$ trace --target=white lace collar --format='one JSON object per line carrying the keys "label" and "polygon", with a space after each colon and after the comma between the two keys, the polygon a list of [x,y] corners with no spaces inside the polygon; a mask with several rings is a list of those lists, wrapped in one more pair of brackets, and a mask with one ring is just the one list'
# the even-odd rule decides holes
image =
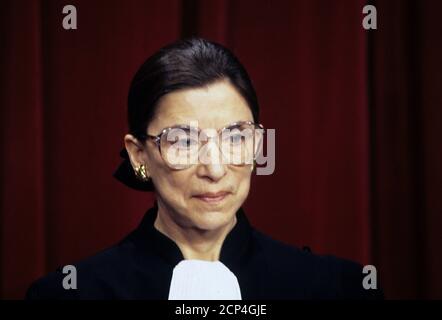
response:
{"label": "white lace collar", "polygon": [[239,284],[237,278],[226,265],[219,261],[191,260],[183,260],[174,267],[169,293],[169,300],[241,300],[241,294]]}

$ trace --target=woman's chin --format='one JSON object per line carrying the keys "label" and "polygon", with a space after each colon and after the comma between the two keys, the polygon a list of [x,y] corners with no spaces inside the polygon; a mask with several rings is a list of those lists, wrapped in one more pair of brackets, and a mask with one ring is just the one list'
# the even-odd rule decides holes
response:
{"label": "woman's chin", "polygon": [[226,212],[218,211],[209,211],[205,212],[198,213],[198,217],[195,217],[194,223],[196,228],[203,230],[212,231],[220,229],[230,225],[234,216]]}

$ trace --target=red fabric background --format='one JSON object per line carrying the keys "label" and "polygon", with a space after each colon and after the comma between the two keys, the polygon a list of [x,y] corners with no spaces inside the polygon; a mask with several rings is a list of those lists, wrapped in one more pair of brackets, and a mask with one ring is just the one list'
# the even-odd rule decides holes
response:
{"label": "red fabric background", "polygon": [[[0,11],[1,69],[0,87],[1,123],[1,250],[0,293],[2,298],[21,298],[31,281],[57,267],[88,256],[114,243],[135,227],[153,200],[152,195],[127,189],[111,176],[120,160],[118,155],[126,129],[126,98],[131,77],[144,59],[162,46],[181,37],[197,35],[223,43],[234,51],[249,71],[258,93],[262,110],[262,124],[276,130],[276,169],[274,175],[254,177],[250,196],[245,205],[249,218],[256,227],[278,239],[300,246],[309,245],[315,252],[332,254],[376,265],[388,298],[442,298],[442,260],[440,253],[442,221],[442,157],[440,145],[441,129],[441,25],[437,16],[442,6],[438,1],[377,1],[378,31],[366,31],[361,26],[363,1],[199,1],[195,0],[121,1],[11,1],[2,2]],[[62,28],[62,7],[69,3],[78,9],[78,29],[67,31]]]}

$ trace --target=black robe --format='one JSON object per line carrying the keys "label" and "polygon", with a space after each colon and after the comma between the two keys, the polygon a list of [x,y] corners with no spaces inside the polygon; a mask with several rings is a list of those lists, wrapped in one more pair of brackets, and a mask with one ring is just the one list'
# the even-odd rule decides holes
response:
{"label": "black robe", "polygon": [[[251,226],[241,208],[237,213],[237,223],[227,236],[222,246],[220,259],[237,277],[243,300],[268,299],[343,299],[350,298],[361,299],[382,298],[382,291],[373,289],[365,290],[362,284],[364,275],[360,264],[330,256],[321,256],[278,242],[256,230]],[[169,289],[174,268],[183,258],[181,251],[174,242],[155,228],[154,223],[158,209],[154,207],[147,212],[138,228],[116,245],[74,265],[77,270],[77,289],[64,289],[62,283],[65,276],[60,269],[34,282],[27,291],[26,298],[31,299],[168,299]]]}

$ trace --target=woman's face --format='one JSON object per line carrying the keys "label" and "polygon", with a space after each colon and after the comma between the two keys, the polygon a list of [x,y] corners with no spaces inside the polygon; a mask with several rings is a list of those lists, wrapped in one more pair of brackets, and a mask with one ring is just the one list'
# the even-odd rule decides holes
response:
{"label": "woman's face", "polygon": [[[245,200],[249,192],[251,176],[251,165],[236,166],[232,164],[221,163],[217,160],[198,162],[187,169],[173,170],[167,165],[161,156],[155,143],[151,140],[147,140],[143,154],[148,173],[151,177],[156,189],[159,205],[179,226],[195,228],[202,230],[214,230],[223,227],[232,222],[236,212]],[[162,129],[180,124],[190,124],[197,121],[199,129],[219,129],[237,121],[253,121],[253,116],[245,100],[228,81],[219,81],[206,87],[191,89],[179,90],[163,96],[159,101],[154,118],[147,128],[147,133],[151,135],[158,135]],[[228,193],[220,199],[203,198],[201,194],[223,192]],[[213,156],[217,153],[209,151]]]}

